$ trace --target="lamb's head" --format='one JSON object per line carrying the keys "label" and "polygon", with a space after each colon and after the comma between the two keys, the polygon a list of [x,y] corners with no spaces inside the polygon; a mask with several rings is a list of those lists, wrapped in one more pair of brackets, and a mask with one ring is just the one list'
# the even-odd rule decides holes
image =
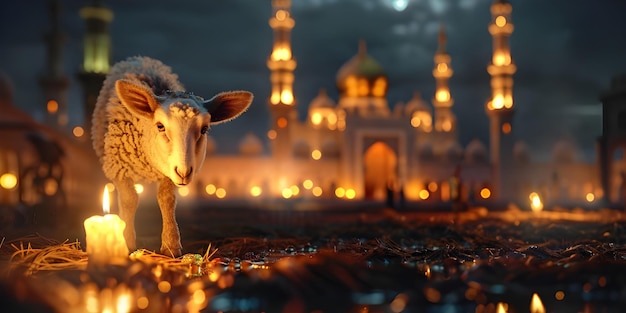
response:
{"label": "lamb's head", "polygon": [[143,143],[143,148],[152,166],[169,178],[178,186],[183,186],[189,184],[202,165],[206,151],[207,138],[206,134],[211,125],[222,123],[234,119],[246,110],[252,101],[253,95],[246,91],[234,91],[220,93],[207,101],[202,98],[186,92],[168,91],[161,95],[154,95],[149,87],[140,82],[125,80],[117,80],[115,86],[117,95],[123,105],[140,121],[138,127],[142,131]]}

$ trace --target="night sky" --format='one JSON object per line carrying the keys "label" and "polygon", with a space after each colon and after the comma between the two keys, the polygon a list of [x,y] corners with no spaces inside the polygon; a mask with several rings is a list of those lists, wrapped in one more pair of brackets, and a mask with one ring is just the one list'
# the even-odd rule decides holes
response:
{"label": "night sky", "polygon": [[[389,78],[389,105],[410,100],[414,91],[420,91],[428,103],[434,94],[433,57],[437,47],[437,34],[440,22],[445,23],[454,74],[450,81],[451,94],[455,101],[453,109],[458,118],[459,138],[464,147],[471,139],[478,138],[488,145],[488,121],[483,107],[490,95],[489,77],[486,71],[492,53],[492,40],[487,30],[491,17],[489,10],[492,0],[408,0],[408,6],[402,11],[394,9],[390,0],[293,0],[292,13],[297,23],[292,33],[293,53],[298,63],[294,88],[301,119],[305,119],[307,106],[321,88],[325,88],[333,99],[337,100],[335,79],[338,68],[357,53],[359,39],[366,40],[369,54],[385,68]],[[568,140],[578,147],[581,159],[593,161],[594,141],[601,133],[601,109],[599,95],[609,87],[611,77],[626,72],[626,0],[512,0],[515,30],[511,38],[512,56],[518,68],[515,76],[514,97],[516,108],[514,124],[517,137],[527,143],[535,160],[548,158],[555,141]],[[214,127],[211,131],[221,153],[236,153],[239,140],[251,130],[264,140],[269,121],[267,108],[270,86],[266,60],[271,51],[273,35],[268,23],[271,13],[270,0],[184,1],[155,0],[103,0],[116,14],[110,27],[113,44],[113,63],[137,54],[154,57],[171,66],[187,89],[207,98],[222,90],[247,89],[256,95],[252,108],[236,121]],[[37,82],[45,67],[45,49],[42,39],[50,24],[45,0],[28,0],[5,2],[0,12],[0,67],[14,82],[16,104],[41,119],[46,104]],[[82,95],[76,75],[82,61],[82,43],[84,24],[77,12],[89,1],[63,1],[61,26],[67,37],[64,53],[65,72],[71,79],[69,102],[71,125],[82,123]]]}

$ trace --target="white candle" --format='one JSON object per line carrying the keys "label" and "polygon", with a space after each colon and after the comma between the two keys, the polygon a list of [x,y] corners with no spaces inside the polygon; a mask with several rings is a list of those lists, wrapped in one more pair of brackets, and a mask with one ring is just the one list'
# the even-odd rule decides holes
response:
{"label": "white candle", "polygon": [[109,192],[107,187],[105,187],[103,198],[103,206],[104,216],[98,215],[87,218],[84,222],[84,226],[86,235],[86,250],[89,258],[88,263],[93,265],[98,264],[122,264],[126,262],[128,258],[129,252],[123,233],[126,226],[124,221],[116,214],[109,214]]}

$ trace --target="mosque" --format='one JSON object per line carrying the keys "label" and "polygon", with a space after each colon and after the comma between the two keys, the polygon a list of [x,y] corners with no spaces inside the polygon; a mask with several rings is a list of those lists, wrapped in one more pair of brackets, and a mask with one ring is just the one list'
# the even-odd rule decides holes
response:
{"label": "mosque", "polygon": [[[531,193],[538,193],[545,203],[560,204],[621,203],[626,160],[615,158],[626,145],[626,76],[614,78],[609,90],[600,97],[603,103],[603,130],[597,145],[597,163],[584,163],[575,159],[575,149],[564,143],[555,144],[551,160],[544,162],[532,161],[526,144],[515,139],[515,106],[513,92],[513,77],[516,71],[508,40],[515,29],[511,19],[512,6],[507,0],[493,0],[488,30],[493,39],[493,55],[487,71],[491,78],[491,98],[483,107],[490,123],[488,145],[475,139],[463,148],[458,139],[457,118],[454,113],[454,92],[447,83],[453,77],[452,56],[446,51],[446,30],[441,26],[438,38],[438,49],[434,52],[432,73],[437,85],[429,102],[416,92],[408,101],[391,107],[387,101],[388,79],[383,66],[369,54],[365,42],[359,42],[357,53],[338,69],[335,79],[339,97],[332,100],[323,89],[309,102],[306,120],[298,120],[297,106],[308,104],[294,93],[293,86],[297,63],[292,53],[290,32],[295,25],[290,0],[271,0],[272,12],[269,23],[274,35],[273,47],[267,60],[272,92],[266,104],[271,118],[267,135],[270,145],[268,153],[258,135],[250,133],[241,139],[238,155],[223,155],[216,152],[217,143],[209,137],[206,162],[194,186],[179,188],[181,199],[210,199],[216,201],[235,199],[258,201],[282,199],[301,199],[313,201],[382,201],[394,195],[412,203],[443,203],[458,199],[475,203],[518,201],[526,204]],[[97,1],[79,11],[87,26],[84,36],[84,58],[79,77],[84,91],[85,121],[83,128],[67,129],[67,78],[62,71],[61,54],[63,36],[59,25],[58,0],[50,0],[51,29],[47,36],[48,66],[40,82],[47,101],[48,118],[41,124],[13,106],[9,78],[3,77],[0,92],[3,116],[0,123],[0,206],[17,207],[50,204],[50,199],[60,199],[60,206],[92,206],[82,202],[86,193],[97,194],[106,181],[92,169],[99,168],[87,139],[91,116],[100,87],[111,64],[109,25],[114,13]],[[39,158],[41,146],[60,151],[53,160]]]}

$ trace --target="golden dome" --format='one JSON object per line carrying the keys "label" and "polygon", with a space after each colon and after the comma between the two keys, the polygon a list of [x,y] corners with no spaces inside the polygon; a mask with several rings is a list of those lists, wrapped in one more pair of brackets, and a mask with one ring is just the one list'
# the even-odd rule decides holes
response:
{"label": "golden dome", "polygon": [[362,39],[359,44],[359,52],[341,67],[338,72],[336,80],[340,95],[340,97],[385,97],[387,92],[387,77],[382,67],[377,61],[367,54],[365,42]]}

